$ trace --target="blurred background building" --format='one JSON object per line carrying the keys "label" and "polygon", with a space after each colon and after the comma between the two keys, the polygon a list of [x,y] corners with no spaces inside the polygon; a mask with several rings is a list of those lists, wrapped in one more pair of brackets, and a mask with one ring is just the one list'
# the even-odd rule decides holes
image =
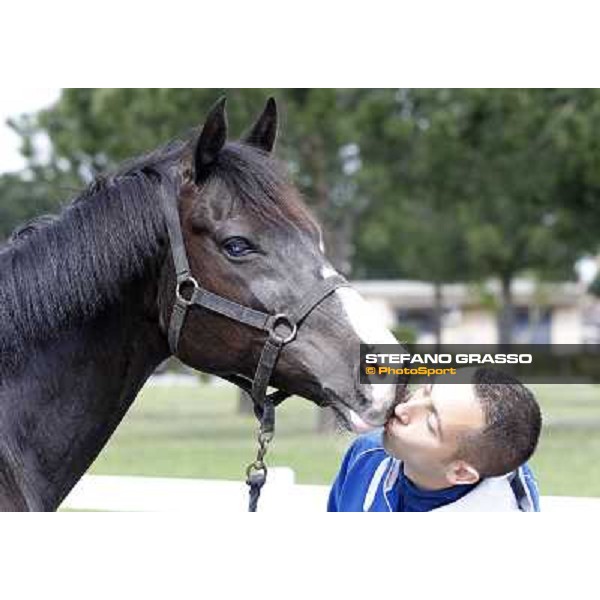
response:
{"label": "blurred background building", "polygon": [[[587,293],[586,287],[580,283],[568,282],[545,284],[526,279],[517,279],[513,285],[514,319],[512,338],[514,343],[567,344],[600,343],[600,305],[594,297]],[[434,318],[435,292],[433,284],[419,281],[395,280],[374,280],[370,281],[355,281],[354,285],[373,306],[388,327],[398,332],[399,336],[408,341],[425,344],[436,343]],[[499,290],[496,282],[488,282],[482,286],[475,286],[462,283],[446,284],[443,288],[441,331],[442,342],[449,344],[494,344],[498,342],[498,331],[495,313],[490,307],[490,299],[499,302]]]}

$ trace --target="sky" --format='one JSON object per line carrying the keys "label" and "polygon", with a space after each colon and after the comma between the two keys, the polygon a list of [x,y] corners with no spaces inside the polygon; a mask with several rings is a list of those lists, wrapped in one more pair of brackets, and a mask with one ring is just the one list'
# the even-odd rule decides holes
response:
{"label": "sky", "polygon": [[19,138],[6,124],[7,119],[25,113],[34,112],[50,105],[57,100],[60,94],[60,88],[17,88],[5,87],[0,95],[0,173],[21,170],[25,165],[24,161],[19,152]]}

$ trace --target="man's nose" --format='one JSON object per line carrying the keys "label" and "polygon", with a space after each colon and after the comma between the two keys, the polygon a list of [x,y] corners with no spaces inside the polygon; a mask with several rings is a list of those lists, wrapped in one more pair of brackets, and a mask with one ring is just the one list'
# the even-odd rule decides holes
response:
{"label": "man's nose", "polygon": [[398,420],[405,425],[408,425],[410,422],[410,410],[407,404],[400,404],[395,407],[394,412],[395,415]]}
{"label": "man's nose", "polygon": [[396,406],[394,411],[397,418],[403,423],[408,424],[412,418],[416,415],[425,410],[426,410],[429,405],[429,399],[421,397],[414,396],[406,402]]}

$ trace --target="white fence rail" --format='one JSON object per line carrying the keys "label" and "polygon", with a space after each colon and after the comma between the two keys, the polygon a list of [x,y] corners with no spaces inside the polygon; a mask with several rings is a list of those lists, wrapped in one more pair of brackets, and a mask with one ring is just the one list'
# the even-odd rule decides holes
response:
{"label": "white fence rail", "polygon": [[[62,504],[62,508],[80,510],[169,512],[205,512],[210,514],[221,513],[242,512],[247,510],[248,488],[244,482],[235,481],[86,475],[76,486]],[[262,491],[259,508],[260,512],[279,513],[304,513],[325,512],[329,488],[325,486],[295,484],[293,471],[287,467],[269,469],[269,481]],[[600,498],[546,496],[542,498],[541,505],[544,512],[600,512]]]}

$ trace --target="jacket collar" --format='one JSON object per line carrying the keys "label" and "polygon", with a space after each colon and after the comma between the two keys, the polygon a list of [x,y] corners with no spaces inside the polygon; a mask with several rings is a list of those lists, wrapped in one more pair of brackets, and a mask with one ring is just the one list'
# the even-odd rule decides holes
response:
{"label": "jacket collar", "polygon": [[[516,474],[511,474],[499,477],[487,478],[480,482],[474,489],[458,500],[436,509],[430,512],[496,512],[515,511],[519,509],[510,481]],[[393,508],[398,502],[396,485],[401,469],[402,461],[388,456],[388,459],[384,460],[373,477],[369,487],[371,494],[367,493],[363,509],[368,511],[376,491],[383,478],[383,493],[389,512],[393,512]]]}

